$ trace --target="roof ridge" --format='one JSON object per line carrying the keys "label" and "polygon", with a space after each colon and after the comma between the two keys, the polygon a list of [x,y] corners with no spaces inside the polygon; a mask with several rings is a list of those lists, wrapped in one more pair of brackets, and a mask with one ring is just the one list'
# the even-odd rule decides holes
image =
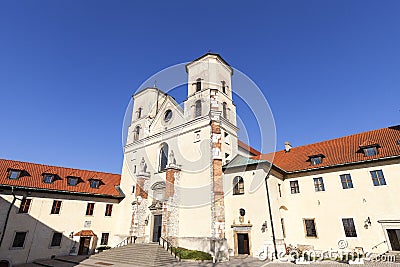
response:
{"label": "roof ridge", "polygon": [[19,163],[23,163],[39,165],[45,167],[54,168],[60,168],[67,169],[75,171],[86,171],[99,173],[115,175],[120,175],[122,174],[108,172],[98,171],[86,169],[82,169],[76,168],[66,167],[54,165],[50,165],[39,163],[32,162],[26,161],[13,160],[11,159],[0,158],[0,162],[2,160],[14,162]]}
{"label": "roof ridge", "polygon": [[[291,150],[300,148],[312,145],[315,145],[323,143],[340,139],[347,138],[358,135],[367,133],[372,132],[380,131],[384,129],[390,129],[396,127],[400,127],[400,125],[395,125],[393,126],[385,127],[377,129],[360,132],[352,134],[339,137],[316,142],[315,143],[311,143],[299,146],[295,146],[291,148]],[[280,150],[278,150],[274,152],[265,153],[265,155],[267,154],[276,153],[282,151],[284,151],[284,149]]]}

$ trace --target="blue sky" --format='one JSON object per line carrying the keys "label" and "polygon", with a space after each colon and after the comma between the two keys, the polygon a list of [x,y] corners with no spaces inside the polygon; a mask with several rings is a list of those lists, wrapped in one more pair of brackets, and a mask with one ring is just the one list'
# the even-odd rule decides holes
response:
{"label": "blue sky", "polygon": [[5,158],[119,173],[122,163],[121,131],[124,113],[133,92],[150,76],[168,66],[193,60],[209,50],[221,54],[231,65],[245,73],[263,90],[275,117],[278,149],[282,149],[285,140],[297,146],[373,129],[399,124],[400,66],[400,1],[337,0],[293,1],[122,1],[81,0],[69,1],[0,1],[0,116],[2,124],[0,134],[0,157]]}

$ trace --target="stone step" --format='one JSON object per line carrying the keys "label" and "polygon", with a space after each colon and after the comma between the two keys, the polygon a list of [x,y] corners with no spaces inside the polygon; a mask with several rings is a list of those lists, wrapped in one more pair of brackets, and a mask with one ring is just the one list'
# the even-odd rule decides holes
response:
{"label": "stone step", "polygon": [[104,262],[109,263],[114,263],[127,264],[133,266],[153,267],[158,266],[166,266],[170,264],[178,262],[179,261],[161,246],[153,243],[154,244],[130,244],[125,246],[104,251],[98,254],[94,255],[89,258],[91,260]]}

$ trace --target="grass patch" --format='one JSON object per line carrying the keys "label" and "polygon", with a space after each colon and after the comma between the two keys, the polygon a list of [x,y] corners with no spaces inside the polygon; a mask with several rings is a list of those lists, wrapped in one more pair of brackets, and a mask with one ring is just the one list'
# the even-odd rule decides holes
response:
{"label": "grass patch", "polygon": [[208,253],[200,251],[195,250],[191,250],[179,247],[177,248],[173,248],[173,252],[182,259],[202,260],[212,260],[212,256]]}

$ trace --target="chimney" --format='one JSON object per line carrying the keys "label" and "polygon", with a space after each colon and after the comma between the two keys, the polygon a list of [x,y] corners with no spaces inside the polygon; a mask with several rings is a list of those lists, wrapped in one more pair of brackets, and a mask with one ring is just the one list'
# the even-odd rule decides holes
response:
{"label": "chimney", "polygon": [[290,152],[291,148],[292,150],[292,144],[291,146],[290,142],[285,142],[285,152]]}

